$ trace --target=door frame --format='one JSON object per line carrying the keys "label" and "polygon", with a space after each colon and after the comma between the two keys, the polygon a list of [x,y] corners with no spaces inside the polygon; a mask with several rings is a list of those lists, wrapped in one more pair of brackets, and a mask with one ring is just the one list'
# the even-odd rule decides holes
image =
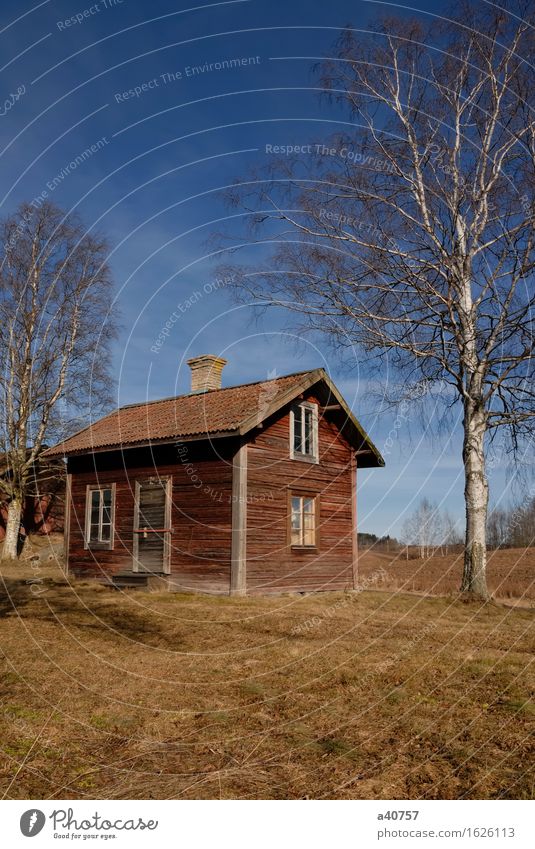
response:
{"label": "door frame", "polygon": [[165,482],[165,498],[164,517],[165,527],[170,529],[164,533],[164,538],[162,572],[164,574],[170,574],[171,536],[172,531],[171,520],[172,488],[172,475],[164,476],[160,476],[156,475],[141,479],[135,481],[134,513],[133,520],[133,549],[132,554],[133,558],[132,571],[143,574],[151,574],[139,566],[139,519],[140,493],[142,484],[153,482]]}

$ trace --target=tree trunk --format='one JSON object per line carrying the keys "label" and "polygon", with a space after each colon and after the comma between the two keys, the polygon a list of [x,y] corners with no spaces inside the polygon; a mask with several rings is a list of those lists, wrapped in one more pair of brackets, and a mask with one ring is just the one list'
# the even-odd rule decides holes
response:
{"label": "tree trunk", "polygon": [[486,532],[488,501],[488,485],[485,468],[484,444],[486,425],[485,417],[481,407],[470,405],[465,409],[463,456],[465,479],[466,537],[465,541],[464,568],[461,591],[486,600],[490,598],[487,587],[486,574],[487,553],[486,548]]}
{"label": "tree trunk", "polygon": [[10,502],[8,508],[8,513],[6,529],[6,533],[3,545],[2,559],[6,560],[11,559],[16,560],[18,555],[20,532],[20,526],[22,510],[22,502],[20,498],[14,497]]}

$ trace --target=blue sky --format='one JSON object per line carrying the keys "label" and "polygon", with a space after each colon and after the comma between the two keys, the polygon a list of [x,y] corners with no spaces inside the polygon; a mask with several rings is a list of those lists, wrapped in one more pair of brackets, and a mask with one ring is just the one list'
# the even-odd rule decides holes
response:
{"label": "blue sky", "polygon": [[[318,338],[305,338],[288,329],[285,317],[279,313],[256,320],[248,307],[236,306],[224,284],[214,284],[217,257],[210,255],[209,236],[228,213],[220,198],[220,189],[264,157],[266,144],[304,143],[330,133],[333,115],[318,98],[311,67],[314,57],[326,56],[341,26],[349,22],[364,29],[381,8],[388,13],[391,4],[334,0],[328,3],[256,0],[219,3],[116,0],[48,0],[34,4],[6,0],[1,10],[0,160],[3,214],[10,212],[19,202],[45,196],[66,209],[77,209],[89,227],[105,231],[114,249],[111,257],[123,330],[114,352],[118,404],[187,392],[189,377],[185,359],[200,353],[217,353],[228,359],[223,382],[228,385],[319,366],[327,368],[379,448],[386,452],[387,468],[360,473],[360,528],[371,532],[397,534],[404,518],[422,494],[441,502],[457,517],[463,516],[460,431],[455,422],[434,442],[417,421],[396,420],[395,414],[374,400],[357,350],[342,363]],[[181,314],[156,354],[151,350],[171,313]],[[496,500],[501,495],[506,478],[499,463],[490,475]],[[247,59],[239,68],[218,70],[209,66],[228,59]],[[265,248],[249,249],[248,261],[265,262]],[[421,3],[419,9],[439,13],[442,4]],[[75,158],[90,149],[82,164],[72,167]]]}

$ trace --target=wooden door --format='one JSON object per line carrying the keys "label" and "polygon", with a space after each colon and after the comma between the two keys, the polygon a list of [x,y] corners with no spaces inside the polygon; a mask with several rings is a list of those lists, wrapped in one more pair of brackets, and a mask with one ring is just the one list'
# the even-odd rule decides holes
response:
{"label": "wooden door", "polygon": [[133,571],[157,574],[170,573],[170,535],[172,531],[170,524],[171,510],[171,478],[150,478],[146,480],[136,482],[134,525],[133,566]]}

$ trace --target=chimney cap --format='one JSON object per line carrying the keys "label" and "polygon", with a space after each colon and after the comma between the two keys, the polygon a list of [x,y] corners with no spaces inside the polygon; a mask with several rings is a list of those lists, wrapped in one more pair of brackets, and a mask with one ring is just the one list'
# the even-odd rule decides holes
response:
{"label": "chimney cap", "polygon": [[216,355],[207,354],[203,354],[189,359],[186,361],[189,366],[194,367],[198,365],[211,364],[221,364],[222,366],[226,365],[228,361],[225,359]]}

